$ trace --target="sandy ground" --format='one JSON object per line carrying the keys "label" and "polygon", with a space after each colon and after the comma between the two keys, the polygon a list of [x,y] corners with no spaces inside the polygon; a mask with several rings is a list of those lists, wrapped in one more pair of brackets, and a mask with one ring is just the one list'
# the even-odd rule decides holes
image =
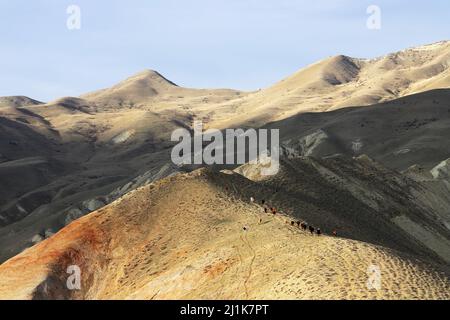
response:
{"label": "sandy ground", "polygon": [[[290,224],[291,218],[281,215],[265,214],[260,205],[242,200],[231,190],[240,187],[229,183],[225,174],[221,179],[226,182],[218,186],[204,170],[187,175],[178,175],[139,189],[112,204],[73,223],[54,236],[19,255],[0,266],[0,298],[28,299],[35,298],[114,299],[418,299],[448,299],[450,295],[450,283],[447,275],[416,259],[385,248],[325,235],[311,235]],[[80,265],[82,272],[82,291],[68,291],[65,286],[67,266]],[[372,265],[379,267],[381,274],[381,288],[368,290],[367,281],[371,279],[367,269]]]}
{"label": "sandy ground", "polygon": [[[448,90],[428,91],[449,86],[448,64],[450,51],[450,42],[441,43],[409,49],[371,60],[337,56],[321,60],[268,88],[252,92],[223,89],[193,89],[179,87],[156,72],[147,70],[133,76],[112,87],[77,98],[67,97],[44,103],[25,97],[4,97],[0,98],[0,211],[0,261],[4,261],[34,244],[33,239],[46,238],[74,219],[94,210],[135,188],[176,172],[166,167],[170,160],[170,133],[177,128],[190,128],[194,119],[203,119],[207,127],[258,127],[274,120],[269,126],[284,129],[282,138],[294,155],[332,156],[336,153],[360,155],[365,153],[389,167],[404,169],[414,164],[423,165],[428,170],[448,157]],[[372,197],[364,181],[374,181],[364,175],[354,178],[351,170],[340,172],[334,170],[328,179],[337,183],[344,181],[350,192],[342,195],[358,198],[371,209],[359,210],[361,203],[351,208],[369,217],[381,208],[395,219],[406,208],[409,219],[421,225],[421,214],[435,221],[436,229],[448,239],[448,187],[441,181],[427,180],[410,193],[405,191],[408,187],[397,188],[397,177],[385,185],[377,185],[376,195]],[[250,224],[252,232],[247,233],[250,245],[258,253],[252,241],[263,243],[277,240],[263,238],[263,231],[282,230],[277,237],[284,239],[289,228],[278,224],[272,229],[263,229],[277,220],[255,227],[250,217],[259,210],[239,201],[230,206],[230,200],[217,213],[198,199],[199,208],[182,210],[188,217],[199,211],[210,225],[196,224],[203,233],[193,233],[204,255],[196,257],[194,247],[187,247],[194,265],[202,265],[206,248],[219,248],[214,232],[222,231],[220,222],[213,233],[209,228],[214,223],[206,219],[212,212],[226,221],[235,221],[221,236],[246,250],[239,232],[244,223]],[[65,240],[57,244],[51,239],[23,254],[35,254],[36,263],[26,281],[17,290],[3,293],[18,297],[46,297],[45,286],[57,280],[48,277],[48,265],[62,266],[54,260],[74,245],[76,255],[84,246],[85,230],[77,229],[73,236],[68,234],[76,224],[63,232]],[[105,222],[104,227],[93,223],[92,236],[98,237],[100,248],[86,249],[86,259],[94,259],[100,271],[107,267],[118,257],[116,268],[127,270],[126,263],[134,263],[138,257],[124,257],[109,243],[111,236],[103,228],[107,226],[119,234],[116,240],[119,246],[129,242],[131,252],[157,235],[149,234],[149,239],[130,241],[117,224]],[[119,279],[117,274],[109,280],[118,288],[125,288],[122,297],[144,296],[144,285],[155,277],[130,278],[135,284],[116,283]],[[96,275],[83,293],[75,293],[76,297],[115,297],[114,290],[106,290],[110,285]],[[409,223],[397,224],[407,233],[418,234],[417,246],[430,245],[446,258],[446,247],[436,247],[439,238],[431,237]],[[314,193],[321,193],[322,189],[309,190],[316,181],[314,174],[308,185],[303,185],[300,194],[293,189],[287,190],[325,208],[333,204],[327,200],[346,203],[338,199],[320,199]],[[346,236],[375,244],[390,244],[391,225],[380,225],[374,220],[374,227],[385,230],[382,239],[365,239],[366,229],[354,230]],[[181,235],[193,222],[182,219],[182,226],[157,214],[159,223],[169,230],[173,226]],[[182,209],[171,207],[171,195],[160,192],[162,199],[152,198],[169,215]],[[283,248],[284,242],[278,242],[269,254],[298,252],[303,242]],[[177,260],[173,267],[159,265],[151,272],[162,272],[159,267],[184,274],[192,269]],[[142,203],[129,208],[141,217],[154,210],[142,198]],[[238,279],[228,295],[242,297],[242,279]],[[3,285],[8,287],[8,281],[17,282],[17,275],[10,271],[4,272]],[[73,294],[58,291],[50,286],[50,293],[69,297]],[[105,261],[97,262],[96,252],[105,252]],[[333,214],[329,224],[335,223],[344,211]],[[311,210],[311,219],[319,220],[320,211]],[[199,298],[203,292],[191,289],[188,294]],[[205,189],[205,196],[222,192],[215,189]],[[55,255],[41,253],[42,248],[53,248]],[[126,220],[120,220],[124,227],[133,222],[133,215]],[[268,274],[277,281],[278,272],[267,270]],[[139,261],[138,265],[145,269],[152,263]],[[347,224],[362,218],[349,215]],[[178,246],[174,240],[166,245],[173,250]],[[109,215],[118,215],[115,209],[104,209]],[[248,259],[252,250],[248,248],[242,259]],[[34,294],[36,281],[44,283]],[[356,142],[362,149],[356,152],[352,149]],[[228,267],[237,273],[245,272],[236,267]],[[210,195],[204,201],[212,202],[215,196]],[[258,285],[255,284],[253,296],[257,296]],[[290,276],[280,270],[284,280]],[[261,239],[256,236],[256,229],[261,231]],[[335,192],[335,188],[328,187],[323,190]],[[217,297],[226,296],[215,290]],[[300,236],[306,243],[311,239]],[[191,202],[199,195],[192,194]],[[337,248],[344,252],[346,245]],[[382,206],[389,201],[393,206]],[[331,240],[323,236],[320,241]]]}

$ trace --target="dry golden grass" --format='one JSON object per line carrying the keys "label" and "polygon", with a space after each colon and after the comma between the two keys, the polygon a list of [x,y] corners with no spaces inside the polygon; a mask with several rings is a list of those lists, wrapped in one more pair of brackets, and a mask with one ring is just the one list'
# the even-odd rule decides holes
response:
{"label": "dry golden grass", "polygon": [[[240,187],[220,173],[221,185],[210,179],[212,173],[201,170],[191,174],[174,176],[137,190],[108,206],[73,223],[51,238],[24,252],[0,266],[0,299],[58,298],[91,299],[448,299],[450,295],[450,283],[448,278],[427,265],[385,248],[335,237],[311,235],[291,226],[289,216],[264,214],[261,206],[238,199],[233,190]],[[82,291],[68,291],[65,287],[66,267],[73,264],[80,265],[82,272]],[[369,290],[366,285],[368,279],[367,268],[373,264],[380,267],[382,279],[381,290]]]}

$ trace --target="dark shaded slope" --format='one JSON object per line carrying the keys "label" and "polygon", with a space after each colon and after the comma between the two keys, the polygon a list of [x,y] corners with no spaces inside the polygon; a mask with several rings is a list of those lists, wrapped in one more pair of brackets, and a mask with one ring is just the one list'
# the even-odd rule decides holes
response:
{"label": "dark shaded slope", "polygon": [[347,108],[325,113],[312,113],[300,114],[285,120],[269,124],[268,128],[279,128],[281,132],[281,139],[287,147],[287,153],[298,155],[310,155],[318,157],[328,156],[338,153],[353,155],[365,154],[391,168],[403,170],[414,164],[418,164],[430,168],[450,157],[450,93],[449,89],[441,89],[409,96],[385,103],[362,108]]}
{"label": "dark shaded slope", "polygon": [[[394,171],[385,168],[364,157],[357,159],[345,157],[336,157],[328,159],[303,158],[282,160],[280,172],[275,176],[259,181],[256,186],[240,186],[239,191],[247,197],[253,196],[259,200],[264,199],[271,205],[294,217],[308,222],[329,234],[335,229],[340,236],[380,245],[426,257],[432,260],[450,261],[450,233],[444,224],[443,218],[450,220],[447,210],[450,206],[447,198],[435,196],[434,202],[429,202],[426,197],[434,192],[425,186]],[[400,217],[425,228],[424,233],[428,232],[441,240],[439,243],[427,241],[404,229],[396,222]],[[253,170],[250,164],[236,170],[247,176]],[[437,214],[437,210],[443,211]]]}

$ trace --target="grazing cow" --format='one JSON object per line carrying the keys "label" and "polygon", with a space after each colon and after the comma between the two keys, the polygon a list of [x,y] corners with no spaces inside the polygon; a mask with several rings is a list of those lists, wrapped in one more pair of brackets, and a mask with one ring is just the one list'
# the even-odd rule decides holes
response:
{"label": "grazing cow", "polygon": [[267,209],[268,208],[264,207],[264,212],[267,213]]}
{"label": "grazing cow", "polygon": [[291,221],[291,226],[294,226],[295,224],[295,222],[293,221]]}
{"label": "grazing cow", "polygon": [[262,205],[266,204],[265,203],[265,200],[263,198],[261,201]]}
{"label": "grazing cow", "polygon": [[298,228],[300,228],[300,226],[301,222],[299,221],[296,222]]}
{"label": "grazing cow", "polygon": [[321,234],[321,232],[320,227],[319,229],[318,227],[316,232],[319,237]]}
{"label": "grazing cow", "polygon": [[250,198],[251,203],[254,203],[254,199],[255,198],[251,197]]}
{"label": "grazing cow", "polygon": [[302,224],[301,222],[301,227],[305,232],[307,229],[307,225],[304,221]]}
{"label": "grazing cow", "polygon": [[333,233],[333,236],[337,237],[337,230],[333,230],[332,235]]}
{"label": "grazing cow", "polygon": [[309,226],[309,230],[312,235],[314,234],[315,228],[313,226]]}

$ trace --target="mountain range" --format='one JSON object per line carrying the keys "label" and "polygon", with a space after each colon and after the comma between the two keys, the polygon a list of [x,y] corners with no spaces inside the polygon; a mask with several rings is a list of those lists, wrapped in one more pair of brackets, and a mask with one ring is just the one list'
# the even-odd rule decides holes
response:
{"label": "mountain range", "polygon": [[[379,298],[450,298],[450,73],[450,42],[445,41],[393,53],[376,59],[353,58],[341,55],[324,59],[303,69],[267,88],[251,92],[228,89],[184,89],[154,70],[145,70],[111,87],[79,96],[44,102],[21,96],[0,97],[0,260],[0,298],[49,299],[53,298],[90,299],[256,298],[261,299],[294,298],[364,299]],[[193,121],[201,119],[207,128],[258,128],[279,129],[282,155],[280,172],[271,178],[260,175],[260,166],[249,163],[241,166],[202,168],[174,165],[170,159],[172,131],[179,128],[192,129]],[[65,290],[66,268],[73,264],[81,265],[84,274],[81,291]],[[372,265],[380,266],[383,276],[381,291],[366,289],[367,268]],[[297,227],[297,221],[305,221],[324,231],[322,236],[313,236]],[[275,215],[263,211],[269,205],[279,210]]]}

